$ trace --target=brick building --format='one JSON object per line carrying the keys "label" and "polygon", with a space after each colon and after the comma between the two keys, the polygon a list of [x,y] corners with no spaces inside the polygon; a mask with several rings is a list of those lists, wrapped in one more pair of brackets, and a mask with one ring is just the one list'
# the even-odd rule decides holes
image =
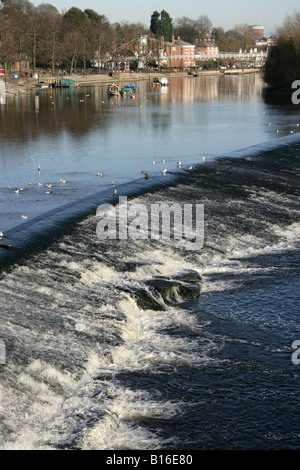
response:
{"label": "brick building", "polygon": [[202,55],[211,56],[213,57],[219,53],[219,47],[215,45],[215,44],[214,40],[209,41],[206,39],[202,40],[196,40],[195,46],[195,50],[197,55]]}
{"label": "brick building", "polygon": [[181,40],[179,36],[175,41],[174,35],[172,38],[172,42],[165,42],[162,37],[161,45],[163,45],[164,51],[167,57],[166,62],[169,67],[182,68],[189,68],[195,66],[195,45],[193,45]]}

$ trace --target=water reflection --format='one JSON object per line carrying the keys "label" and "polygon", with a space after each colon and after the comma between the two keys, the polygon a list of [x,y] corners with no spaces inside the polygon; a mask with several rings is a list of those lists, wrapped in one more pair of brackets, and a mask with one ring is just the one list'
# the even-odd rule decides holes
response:
{"label": "water reflection", "polygon": [[[19,223],[20,215],[25,212],[31,217],[47,210],[111,186],[112,180],[118,183],[141,177],[141,168],[145,169],[150,175],[165,168],[177,170],[176,161],[181,160],[183,166],[202,162],[202,155],[208,161],[216,156],[260,142],[280,137],[299,130],[295,123],[299,121],[296,106],[265,105],[262,96],[264,85],[259,75],[226,77],[190,77],[183,79],[171,79],[168,87],[153,89],[148,80],[138,81],[136,98],[107,97],[107,86],[85,86],[66,89],[42,89],[30,94],[8,96],[1,92],[3,103],[0,107],[0,232]],[[45,188],[39,184],[52,183],[52,194],[45,196]],[[26,187],[22,194],[17,195],[7,187]],[[59,183],[61,177],[69,182],[64,186]],[[103,172],[104,178],[96,178],[98,172]],[[36,172],[37,166],[41,164],[41,173]]]}
{"label": "water reflection", "polygon": [[5,83],[1,78],[0,81],[0,105],[5,105],[6,103],[6,87]]}
{"label": "water reflection", "polygon": [[[153,106],[159,108],[155,113],[156,118],[161,112],[161,118],[152,120],[156,129],[160,124],[166,128],[167,120],[165,114],[165,106],[172,103],[205,103],[219,101],[249,101],[262,94],[263,86],[262,81],[258,75],[252,75],[248,77],[208,77],[204,78],[196,77],[184,79],[170,79],[170,87],[163,87],[153,90],[148,81],[139,81],[136,100],[117,97],[107,98],[106,86],[80,87],[65,89],[50,89],[38,91],[32,94],[18,95],[7,98],[4,92],[0,90],[1,104],[9,104],[4,108],[0,107],[0,134],[2,138],[7,139],[29,140],[34,139],[45,133],[54,136],[66,130],[75,135],[83,135],[93,129],[97,128],[101,130],[107,129],[111,124],[116,107],[121,108],[125,106],[135,107],[148,113],[146,108]],[[38,113],[38,118],[34,115]]]}

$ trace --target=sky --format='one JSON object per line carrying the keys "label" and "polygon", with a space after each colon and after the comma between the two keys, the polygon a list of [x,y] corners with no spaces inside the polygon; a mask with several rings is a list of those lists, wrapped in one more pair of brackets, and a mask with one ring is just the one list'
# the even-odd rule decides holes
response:
{"label": "sky", "polygon": [[207,15],[215,27],[222,26],[226,31],[238,24],[251,24],[263,25],[265,30],[265,35],[269,36],[275,33],[277,27],[281,26],[287,15],[293,15],[295,10],[300,11],[296,4],[296,0],[253,0],[249,1],[241,0],[211,0],[210,2],[198,0],[168,0],[158,1],[156,0],[139,2],[135,1],[131,3],[124,0],[114,0],[110,2],[99,2],[99,0],[30,0],[36,6],[42,3],[49,3],[56,7],[60,12],[67,10],[72,7],[76,7],[82,10],[90,8],[101,14],[105,15],[111,23],[126,21],[133,23],[141,22],[149,28],[151,15],[155,10],[159,11],[166,10],[173,20],[184,16],[192,19],[196,19],[202,15]]}

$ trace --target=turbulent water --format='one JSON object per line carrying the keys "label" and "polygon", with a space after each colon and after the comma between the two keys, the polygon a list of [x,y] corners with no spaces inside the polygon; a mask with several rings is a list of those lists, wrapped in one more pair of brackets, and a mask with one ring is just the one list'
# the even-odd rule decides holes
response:
{"label": "turbulent water", "polygon": [[152,203],[205,204],[204,245],[200,250],[186,250],[183,240],[166,239],[102,240],[97,237],[96,228],[99,221],[94,212],[71,224],[53,240],[46,234],[47,243],[28,255],[2,268],[0,281],[1,337],[6,346],[6,365],[0,365],[0,448],[5,449],[137,449],[294,449],[299,447],[299,390],[300,366],[292,362],[292,342],[300,338],[299,308],[300,212],[299,204],[300,138],[292,137],[263,150],[250,149],[238,158],[229,155],[193,169],[181,171],[166,184],[166,180],[149,191],[142,189],[127,202],[142,204],[149,208]]}

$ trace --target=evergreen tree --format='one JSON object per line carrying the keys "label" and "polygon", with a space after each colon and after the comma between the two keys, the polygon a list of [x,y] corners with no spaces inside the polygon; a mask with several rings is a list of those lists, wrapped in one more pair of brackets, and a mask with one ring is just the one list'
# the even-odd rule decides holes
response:
{"label": "evergreen tree", "polygon": [[173,24],[172,19],[168,13],[164,10],[162,10],[160,14],[158,11],[154,11],[152,15],[151,16],[150,29],[154,35],[158,38],[162,36],[163,36],[166,41],[171,41],[173,32]]}

